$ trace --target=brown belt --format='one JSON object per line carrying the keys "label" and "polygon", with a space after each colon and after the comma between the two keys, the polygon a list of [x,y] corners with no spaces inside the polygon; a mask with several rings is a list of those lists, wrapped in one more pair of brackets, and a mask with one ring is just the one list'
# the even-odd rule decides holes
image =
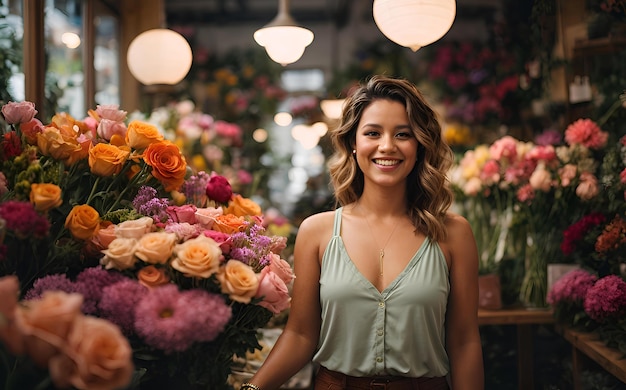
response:
{"label": "brown belt", "polygon": [[320,367],[315,379],[315,390],[341,389],[350,390],[354,389],[387,390],[445,390],[449,389],[448,384],[445,377],[425,377],[415,378],[395,376],[354,377]]}

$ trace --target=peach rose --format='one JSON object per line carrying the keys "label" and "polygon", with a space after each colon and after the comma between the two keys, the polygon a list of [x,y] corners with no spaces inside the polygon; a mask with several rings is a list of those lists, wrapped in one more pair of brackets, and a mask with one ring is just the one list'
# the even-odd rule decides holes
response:
{"label": "peach rose", "polygon": [[31,183],[30,202],[34,204],[37,211],[46,212],[61,205],[62,203],[60,187],[54,184],[48,183]]}
{"label": "peach rose", "polygon": [[588,172],[583,172],[580,177],[581,181],[576,189],[576,193],[578,197],[586,201],[588,201],[592,199],[599,194],[599,190],[598,181],[596,177],[592,174]]}
{"label": "peach rose", "polygon": [[154,125],[136,120],[129,123],[126,133],[126,144],[134,149],[141,150],[146,149],[150,144],[163,141],[164,137]]}
{"label": "peach rose", "polygon": [[137,259],[134,254],[137,243],[137,240],[133,238],[115,238],[109,245],[107,249],[101,251],[105,256],[100,259],[100,264],[104,266],[107,269],[112,269],[122,270],[134,267]]}
{"label": "peach rose", "polygon": [[130,152],[113,145],[103,143],[99,143],[89,149],[89,155],[88,160],[91,173],[98,176],[106,177],[110,177],[119,173],[122,169],[130,154]]}
{"label": "peach rose", "polygon": [[190,224],[195,224],[197,221],[195,215],[197,209],[195,205],[191,204],[185,204],[180,206],[169,206],[166,208],[166,212],[170,218],[174,222],[182,223],[186,222]]}
{"label": "peach rose", "polygon": [[100,217],[97,211],[90,206],[85,204],[86,205],[80,205],[74,206],[66,218],[65,226],[75,238],[83,240],[88,240],[96,235],[100,226]]}
{"label": "peach rose", "polygon": [[97,233],[92,239],[92,241],[96,247],[97,247],[101,250],[106,249],[109,245],[116,238],[115,231],[115,227],[117,226],[109,221],[101,221],[100,226]]}
{"label": "peach rose", "polygon": [[261,271],[258,290],[255,296],[263,299],[259,303],[259,305],[271,311],[272,313],[277,314],[290,307],[290,298],[287,286],[283,280],[276,274],[266,267]]}
{"label": "peach rose", "polygon": [[222,256],[222,252],[218,243],[208,237],[201,235],[196,238],[188,240],[175,246],[174,252],[175,258],[172,260],[171,267],[188,276],[193,277],[208,278],[219,270],[220,263]]}
{"label": "peach rose", "polygon": [[115,233],[116,237],[121,238],[132,238],[139,239],[147,233],[149,233],[152,229],[153,223],[153,219],[149,217],[143,217],[133,220],[128,220],[115,225]]}
{"label": "peach rose", "polygon": [[215,208],[213,207],[209,207],[205,208],[197,208],[195,214],[196,219],[199,224],[208,229],[212,227],[216,216],[223,215],[223,209],[220,207]]}
{"label": "peach rose", "polygon": [[217,278],[221,286],[221,292],[228,295],[231,300],[243,303],[248,304],[255,295],[259,286],[259,280],[253,269],[246,264],[237,260],[229,260],[225,265],[221,267],[217,274]]}
{"label": "peach rose", "polygon": [[232,214],[228,214],[226,215],[221,215],[216,217],[213,225],[212,229],[219,232],[230,234],[242,231],[247,226],[247,222],[243,217],[239,217]]}
{"label": "peach rose", "polygon": [[126,388],[130,383],[134,369],[132,358],[132,350],[129,343],[117,326],[106,320],[88,316],[82,316],[77,321],[68,336],[67,344],[67,354],[58,355],[51,360],[49,369],[52,380],[57,386],[64,387],[71,385],[78,389],[103,390],[122,388]]}
{"label": "peach rose", "polygon": [[81,306],[84,298],[79,294],[70,294],[60,291],[47,291],[42,294],[42,299],[25,301],[23,306],[16,313],[16,325],[25,337],[24,342],[26,352],[37,366],[47,367],[50,358],[59,352],[64,345],[68,335],[76,319],[81,316]]}
{"label": "peach rose", "polygon": [[158,268],[153,265],[149,265],[140,269],[137,274],[138,282],[144,286],[148,288],[157,287],[169,283],[170,279],[166,272],[164,268]]}
{"label": "peach rose", "polygon": [[154,264],[166,264],[172,254],[177,238],[176,234],[163,232],[151,232],[153,233],[148,233],[139,239],[136,246],[135,256],[147,263]]}
{"label": "peach rose", "polygon": [[33,118],[33,119],[25,123],[20,124],[20,129],[26,140],[29,145],[37,145],[37,134],[42,133],[44,128],[43,124],[38,118]]}
{"label": "peach rose", "polygon": [[144,153],[143,159],[152,169],[151,173],[156,179],[160,181],[166,191],[178,190],[183,183],[187,172],[187,165],[184,157],[176,145],[169,141],[160,141],[162,142],[153,143],[148,146]]}
{"label": "peach rose", "polygon": [[22,335],[15,323],[15,316],[18,309],[19,285],[19,279],[15,276],[6,276],[0,278],[0,304],[0,340],[13,354],[18,355],[23,354],[24,348]]}
{"label": "peach rose", "polygon": [[84,150],[83,146],[76,139],[69,136],[62,135],[59,129],[52,127],[45,127],[43,132],[37,134],[37,145],[43,155],[53,157],[54,159],[63,161],[68,165],[72,165],[83,158],[86,158],[88,154],[88,149]]}
{"label": "peach rose", "polygon": [[248,198],[244,198],[239,194],[234,194],[231,198],[227,208],[224,211],[225,214],[232,214],[236,216],[259,216],[262,214],[262,210],[260,206],[255,202]]}
{"label": "peach rose", "polygon": [[538,167],[531,175],[529,182],[532,188],[536,190],[540,190],[546,192],[550,190],[552,186],[552,179],[550,173],[546,169],[542,167]]}
{"label": "peach rose", "polygon": [[270,256],[270,262],[268,268],[274,273],[282,280],[288,285],[295,277],[291,266],[286,260],[282,259],[279,255],[272,253]]}

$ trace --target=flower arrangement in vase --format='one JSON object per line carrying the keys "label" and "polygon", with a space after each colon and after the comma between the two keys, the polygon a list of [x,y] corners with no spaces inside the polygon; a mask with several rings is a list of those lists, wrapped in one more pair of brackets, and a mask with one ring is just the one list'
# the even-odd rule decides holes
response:
{"label": "flower arrangement in vase", "polygon": [[[257,331],[290,306],[289,285],[294,276],[289,263],[280,256],[287,244],[287,238],[270,234],[260,205],[234,191],[228,179],[215,173],[191,172],[179,147],[166,139],[151,123],[127,119],[126,113],[115,106],[99,106],[82,121],[59,113],[46,126],[33,117],[37,113],[31,102],[9,103],[3,107],[2,114],[9,127],[3,131],[0,224],[4,229],[0,275],[12,278],[1,292],[3,301],[15,303],[0,309],[0,334],[8,389],[20,382],[15,378],[27,376],[42,383],[51,380],[55,386],[72,386],[83,389],[120,387],[133,388],[152,388],[156,387],[229,389],[228,378],[234,356],[260,349]],[[97,387],[78,375],[58,375],[56,358],[32,363],[36,356],[27,349],[12,348],[12,335],[31,336],[15,314],[16,308],[36,306],[53,294],[67,294],[72,297],[74,317],[105,321],[109,330],[124,337],[117,345],[128,346],[131,371],[128,375],[128,359],[120,366],[126,370],[122,381],[107,381],[106,369]],[[67,343],[40,336],[37,340],[54,351],[50,357],[68,355]],[[80,371],[79,359],[62,359],[66,373]],[[64,335],[71,340],[80,322],[68,321]],[[43,321],[55,320],[42,314]],[[23,302],[8,300],[11,296]]]}

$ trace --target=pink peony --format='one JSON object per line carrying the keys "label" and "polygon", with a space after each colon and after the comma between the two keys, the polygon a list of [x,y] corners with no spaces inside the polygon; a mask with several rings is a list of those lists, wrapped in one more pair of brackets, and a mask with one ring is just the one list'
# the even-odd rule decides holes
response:
{"label": "pink peony", "polygon": [[579,119],[568,126],[565,132],[565,140],[570,145],[579,144],[591,149],[599,149],[605,146],[608,139],[608,133],[601,130],[595,122],[589,119]]}
{"label": "pink peony", "polygon": [[38,112],[35,108],[35,104],[31,102],[27,101],[21,102],[8,102],[7,104],[3,105],[1,111],[7,123],[12,124],[19,124],[28,122],[33,119]]}
{"label": "pink peony", "polygon": [[548,294],[547,298],[547,302],[552,305],[556,305],[560,303],[573,303],[582,302],[585,298],[588,289],[593,286],[597,279],[596,276],[582,269],[575,269],[567,273],[555,282]]}

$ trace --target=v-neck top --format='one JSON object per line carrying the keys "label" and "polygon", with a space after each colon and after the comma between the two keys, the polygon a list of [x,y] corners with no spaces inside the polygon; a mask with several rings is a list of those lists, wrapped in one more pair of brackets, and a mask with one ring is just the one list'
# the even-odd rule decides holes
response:
{"label": "v-neck top", "polygon": [[341,207],[335,211],[333,234],[322,257],[320,281],[321,321],[320,338],[313,361],[328,369],[355,376],[393,375],[413,377],[434,377],[445,376],[449,370],[449,362],[445,347],[445,320],[447,301],[450,289],[448,268],[441,247],[427,237],[401,273],[381,292],[360,272],[348,255],[341,236]]}

